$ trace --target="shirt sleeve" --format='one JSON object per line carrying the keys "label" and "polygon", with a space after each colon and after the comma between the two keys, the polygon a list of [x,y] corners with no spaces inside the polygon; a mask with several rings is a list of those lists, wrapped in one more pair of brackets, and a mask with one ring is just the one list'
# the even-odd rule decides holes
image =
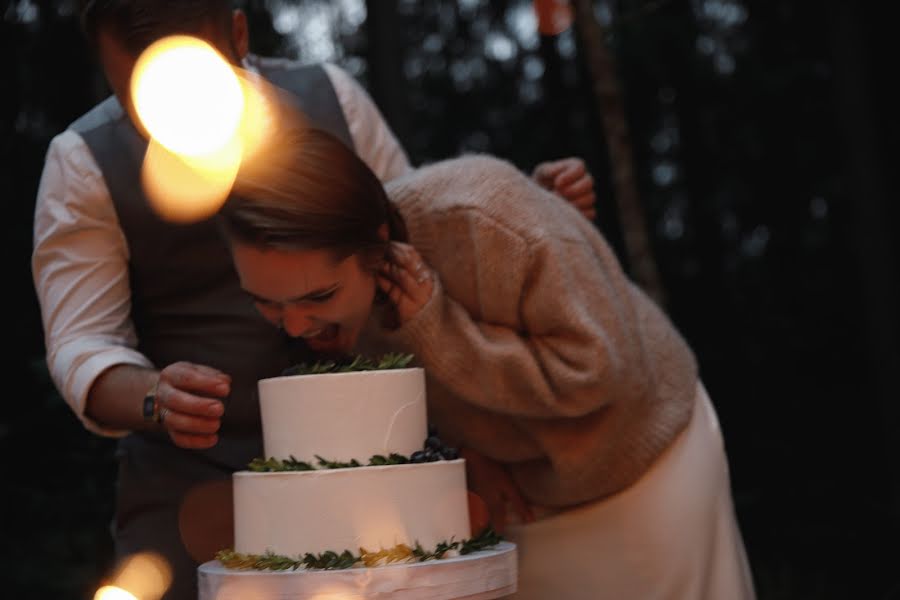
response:
{"label": "shirt sleeve", "polygon": [[128,272],[128,249],[105,183],[99,168],[81,137],[73,131],[67,131],[55,137],[49,146],[36,200],[32,262],[32,273],[42,316],[49,371],[59,391],[86,428],[101,435],[119,437],[129,432],[104,428],[84,415],[86,399],[93,382],[102,372],[115,365],[124,364],[152,367],[151,362],[136,350],[137,337],[130,316],[131,305]]}
{"label": "shirt sleeve", "polygon": [[367,92],[350,74],[333,64],[325,64],[324,66],[343,110],[354,146],[357,153],[379,178],[384,183],[409,172],[412,168],[405,152],[379,110]]}
{"label": "shirt sleeve", "polygon": [[[503,324],[473,317],[478,311],[465,306],[438,287],[424,309],[397,331],[399,343],[413,350],[429,373],[466,402],[494,413],[531,418],[579,417],[613,403],[616,398],[629,397],[646,385],[642,380],[641,336],[627,283],[602,265],[588,244],[551,238],[534,245],[502,227],[487,227],[471,221],[472,239],[460,243],[490,249],[491,257],[508,257],[509,279],[517,279],[517,291],[505,287],[502,295],[516,296],[509,306],[512,321]],[[481,297],[500,295],[498,285],[487,278],[475,282]]]}

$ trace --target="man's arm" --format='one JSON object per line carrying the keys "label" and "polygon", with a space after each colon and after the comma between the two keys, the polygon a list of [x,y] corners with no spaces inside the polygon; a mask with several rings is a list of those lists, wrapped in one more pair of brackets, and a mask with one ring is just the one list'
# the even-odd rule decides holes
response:
{"label": "man's arm", "polygon": [[357,155],[369,166],[383,183],[405,174],[412,169],[408,157],[379,110],[365,89],[347,72],[332,64],[325,64],[324,66],[343,110]]}
{"label": "man's arm", "polygon": [[86,414],[88,394],[97,376],[116,365],[129,365],[140,370],[153,369],[152,363],[135,349],[137,340],[130,318],[130,287],[127,267],[128,249],[100,170],[80,136],[70,130],[55,137],[49,147],[36,201],[32,263],[32,272],[43,321],[48,367],[59,392],[88,429],[101,435],[120,436],[128,433],[130,420],[103,419],[102,424]]}
{"label": "man's arm", "polygon": [[[54,139],[48,151],[36,202],[32,270],[43,321],[48,365],[55,384],[69,405],[90,431],[107,436],[121,436],[138,429],[166,429],[176,444],[183,447],[208,447],[214,444],[223,406],[217,399],[230,393],[230,377],[207,366],[176,363],[157,371],[149,360],[136,350],[137,338],[130,318],[131,293],[128,275],[128,249],[100,170],[80,136],[68,130]],[[155,391],[158,405],[169,416],[159,423],[145,421],[142,401],[149,391]]]}
{"label": "man's arm", "polygon": [[[230,376],[209,367],[178,361],[159,372],[130,365],[116,365],[102,373],[91,387],[87,400],[85,414],[96,422],[122,429],[135,430],[150,429],[165,430],[176,445],[185,448],[208,448],[216,444],[224,406],[218,399],[230,394]],[[151,391],[155,397],[158,420],[148,422],[143,415],[142,400]]]}

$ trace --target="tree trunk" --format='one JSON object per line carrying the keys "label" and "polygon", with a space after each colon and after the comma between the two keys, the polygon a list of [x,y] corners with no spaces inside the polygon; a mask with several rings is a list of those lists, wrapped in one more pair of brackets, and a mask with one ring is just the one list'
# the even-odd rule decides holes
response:
{"label": "tree trunk", "polygon": [[407,86],[403,73],[403,40],[401,19],[397,7],[397,0],[368,0],[366,4],[368,16],[366,20],[368,43],[369,92],[404,149],[409,141],[408,121],[405,117],[409,110],[404,92]]}
{"label": "tree trunk", "polygon": [[602,120],[610,158],[614,194],[618,206],[625,249],[635,282],[661,307],[665,307],[665,295],[648,237],[646,221],[635,178],[633,153],[624,108],[623,94],[617,78],[614,60],[606,46],[603,28],[596,18],[591,0],[572,0],[575,17],[574,22],[593,81],[593,97]]}

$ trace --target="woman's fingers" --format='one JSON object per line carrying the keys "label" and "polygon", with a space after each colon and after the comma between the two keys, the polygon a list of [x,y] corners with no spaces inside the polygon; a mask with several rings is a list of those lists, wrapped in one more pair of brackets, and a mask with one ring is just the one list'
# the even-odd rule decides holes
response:
{"label": "woman's fingers", "polygon": [[503,491],[508,507],[512,509],[518,516],[522,523],[529,523],[534,521],[535,517],[533,512],[522,496],[518,489],[511,485],[505,487]]}
{"label": "woman's fingers", "polygon": [[433,272],[424,261],[416,250],[410,245],[396,242],[392,244],[391,259],[382,265],[379,275],[379,285],[390,298],[396,309],[401,322],[405,322],[415,316],[430,299],[434,289]]}

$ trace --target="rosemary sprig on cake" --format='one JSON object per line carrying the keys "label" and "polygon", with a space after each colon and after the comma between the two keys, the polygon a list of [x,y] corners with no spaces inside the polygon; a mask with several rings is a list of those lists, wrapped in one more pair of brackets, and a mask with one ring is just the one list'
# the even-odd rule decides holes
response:
{"label": "rosemary sprig on cake", "polygon": [[381,466],[411,463],[410,459],[399,454],[393,453],[388,456],[378,455],[373,455],[365,465],[354,459],[348,462],[332,461],[316,455],[318,467],[307,462],[298,460],[293,456],[287,459],[282,460],[271,457],[267,459],[257,458],[250,462],[247,470],[258,472],[310,471],[320,469],[334,469],[351,468],[365,466]]}
{"label": "rosemary sprig on cake", "polygon": [[377,371],[407,368],[414,358],[413,354],[395,353],[388,353],[376,358],[359,355],[347,360],[333,360],[317,361],[313,363],[302,363],[290,367],[284,370],[282,375],[287,376],[370,371]]}
{"label": "rosemary sprig on cake", "polygon": [[305,569],[337,570],[350,568],[356,566],[375,567],[380,565],[404,562],[422,562],[444,558],[449,553],[455,552],[463,555],[493,547],[504,539],[489,526],[475,537],[459,541],[441,542],[431,551],[424,550],[418,543],[412,548],[405,544],[399,544],[390,549],[375,551],[370,551],[360,547],[358,555],[346,550],[342,552],[328,551],[319,554],[307,553],[294,558],[268,552],[264,554],[246,554],[228,550],[219,551],[215,556],[226,568],[246,570],[266,570],[279,571]]}
{"label": "rosemary sprig on cake", "polygon": [[329,460],[316,454],[317,461],[316,465],[298,459],[292,455],[286,459],[279,459],[274,457],[253,459],[248,465],[248,470],[256,472],[272,472],[309,471],[321,469],[338,469],[368,466],[381,466],[405,464],[418,464],[443,460],[455,460],[459,458],[459,453],[457,449],[446,445],[435,435],[429,435],[424,442],[424,449],[412,453],[409,457],[396,453],[392,453],[387,456],[381,455],[374,455],[364,464],[354,458],[348,462]]}

